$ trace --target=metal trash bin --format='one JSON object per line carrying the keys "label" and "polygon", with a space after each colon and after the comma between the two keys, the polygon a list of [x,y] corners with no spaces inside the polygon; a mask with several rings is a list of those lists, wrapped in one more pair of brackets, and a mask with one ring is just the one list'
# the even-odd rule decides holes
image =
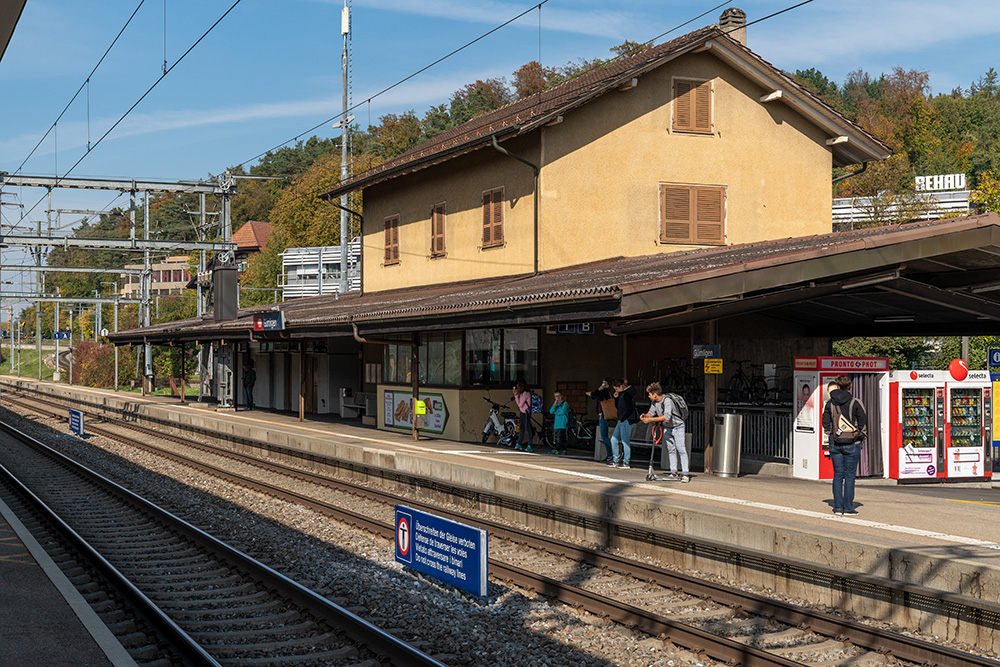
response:
{"label": "metal trash bin", "polygon": [[739,473],[740,462],[742,415],[728,414],[717,414],[715,418],[712,464],[713,474],[722,477],[737,477]]}

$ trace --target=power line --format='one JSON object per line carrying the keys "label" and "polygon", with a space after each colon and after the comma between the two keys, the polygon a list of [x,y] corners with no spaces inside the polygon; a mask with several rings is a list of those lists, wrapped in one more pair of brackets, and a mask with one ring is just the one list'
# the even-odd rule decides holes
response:
{"label": "power line", "polygon": [[[410,79],[490,34],[507,25],[531,11],[539,8],[549,0],[544,1],[531,8],[440,59],[370,97],[349,109],[351,111],[365,103],[369,103],[376,97]],[[641,44],[651,44],[657,40],[733,2],[733,0],[727,0],[698,15]],[[296,140],[338,118],[343,114],[338,114],[291,139],[271,149],[237,165],[242,166]],[[805,0],[794,5],[747,23],[743,26],[726,31],[722,34],[728,34],[734,31],[766,20],[810,3],[815,0]],[[318,196],[328,190],[324,189],[300,194],[288,201],[293,202],[305,197]],[[619,55],[608,62],[613,62],[629,57],[625,55]]]}
{"label": "power line", "polygon": [[[86,152],[61,176],[57,176],[57,182],[53,187],[58,187],[58,181],[67,177],[89,154],[93,150],[156,88],[160,82],[202,42],[218,25],[223,20],[239,5],[242,0],[236,0],[229,9],[224,13],[168,68],[159,76],[156,80],[136,101],[93,145],[88,147]],[[22,215],[22,220],[28,215],[45,199],[44,194],[29,210]]]}
{"label": "power line", "polygon": [[[347,111],[349,113],[378,97],[390,91],[431,68],[496,32],[536,9],[540,9],[542,5],[546,4],[549,0],[542,1],[467,43],[376,93],[369,97],[364,101],[349,107]],[[292,138],[270,149],[244,161],[235,166],[240,167],[288,144],[299,139],[304,136],[343,116],[343,111]]]}
{"label": "power line", "polygon": [[46,132],[16,170],[14,173],[18,174],[35,152],[54,129],[72,104],[77,98],[86,86],[88,90],[88,134],[89,132],[89,84],[91,79],[138,12],[146,0],[141,0],[137,6],[87,77]]}

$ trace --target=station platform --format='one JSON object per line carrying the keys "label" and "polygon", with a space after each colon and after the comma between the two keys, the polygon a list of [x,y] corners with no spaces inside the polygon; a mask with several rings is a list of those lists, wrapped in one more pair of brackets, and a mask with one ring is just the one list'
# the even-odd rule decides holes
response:
{"label": "station platform", "polygon": [[132,667],[136,664],[91,608],[7,506],[0,500],[0,622],[0,665],[26,667],[79,666],[101,666]]}
{"label": "station platform", "polygon": [[[833,515],[831,482],[813,481],[757,474],[723,478],[693,471],[691,483],[646,480],[650,449],[634,450],[631,469],[614,469],[593,460],[593,449],[571,450],[567,456],[523,452],[495,446],[428,439],[412,440],[410,432],[386,432],[335,417],[298,420],[298,415],[258,410],[220,413],[213,404],[190,402],[181,405],[177,397],[143,396],[5,377],[0,379],[4,391],[18,383],[70,404],[82,404],[90,409],[154,415],[171,423],[186,424],[407,473],[418,474],[479,489],[610,517],[680,533],[965,596],[995,604],[1000,602],[1000,489],[984,484],[969,487],[949,484],[899,485],[893,480],[858,480],[855,501],[858,517]],[[537,528],[545,531],[544,518],[538,518]],[[1000,646],[1000,639],[990,638],[987,644]],[[835,591],[830,604],[839,604]]]}

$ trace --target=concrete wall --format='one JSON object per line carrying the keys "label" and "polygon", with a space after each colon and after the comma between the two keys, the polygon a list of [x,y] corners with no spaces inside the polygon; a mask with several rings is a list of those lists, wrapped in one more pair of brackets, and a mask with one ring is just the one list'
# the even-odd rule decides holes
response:
{"label": "concrete wall", "polygon": [[[780,102],[760,103],[765,91],[709,54],[690,54],[643,76],[635,89],[613,92],[566,114],[563,122],[502,145],[541,167],[539,217],[539,268],[544,270],[621,256],[635,256],[692,248],[659,243],[659,187],[661,183],[717,185],[726,187],[726,244],[732,244],[829,232],[831,223],[831,154],[822,132]],[[531,272],[533,264],[533,182],[530,168],[489,148],[365,189],[365,287],[371,291]],[[672,132],[672,84],[675,76],[712,80],[714,128],[710,135]],[[495,248],[482,248],[482,192],[503,186],[505,245]],[[430,258],[430,209],[437,202],[446,202],[446,257]],[[400,216],[400,263],[384,267],[384,218]]]}

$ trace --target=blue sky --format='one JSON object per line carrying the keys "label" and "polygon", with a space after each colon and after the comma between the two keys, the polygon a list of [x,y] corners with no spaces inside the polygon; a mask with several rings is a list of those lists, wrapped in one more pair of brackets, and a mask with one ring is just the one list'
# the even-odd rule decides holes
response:
{"label": "blue sky", "polygon": [[[243,0],[74,171],[72,175],[173,180],[201,178],[250,159],[340,112],[340,13],[344,0]],[[514,0],[352,0],[353,102],[362,104],[354,113],[363,125],[383,114],[413,109],[419,114],[474,79],[509,75],[522,64],[540,56],[545,65],[559,66],[581,58],[608,57],[609,48],[625,40],[646,41],[716,6],[720,1],[640,0],[553,0],[467,50],[368,104],[366,98],[534,5]],[[968,86],[997,63],[1000,4],[971,0],[818,0],[749,28],[749,46],[772,64],[787,70],[816,67],[838,83],[858,67],[877,75],[897,67],[927,70],[935,93]],[[29,0],[0,68],[0,170],[16,171],[77,90],[137,5],[139,0]],[[76,102],[23,168],[25,174],[62,174],[161,76],[164,59],[171,65],[232,5],[233,0],[147,0]],[[63,191],[55,195],[58,208],[104,207],[116,194]],[[794,4],[795,0],[735,0],[751,21]],[[668,37],[716,21],[722,7]],[[20,195],[30,207],[42,194],[27,189]],[[5,224],[17,218],[16,208],[2,207]],[[326,137],[339,133],[327,125],[314,133]],[[29,216],[44,219],[43,204]]]}

